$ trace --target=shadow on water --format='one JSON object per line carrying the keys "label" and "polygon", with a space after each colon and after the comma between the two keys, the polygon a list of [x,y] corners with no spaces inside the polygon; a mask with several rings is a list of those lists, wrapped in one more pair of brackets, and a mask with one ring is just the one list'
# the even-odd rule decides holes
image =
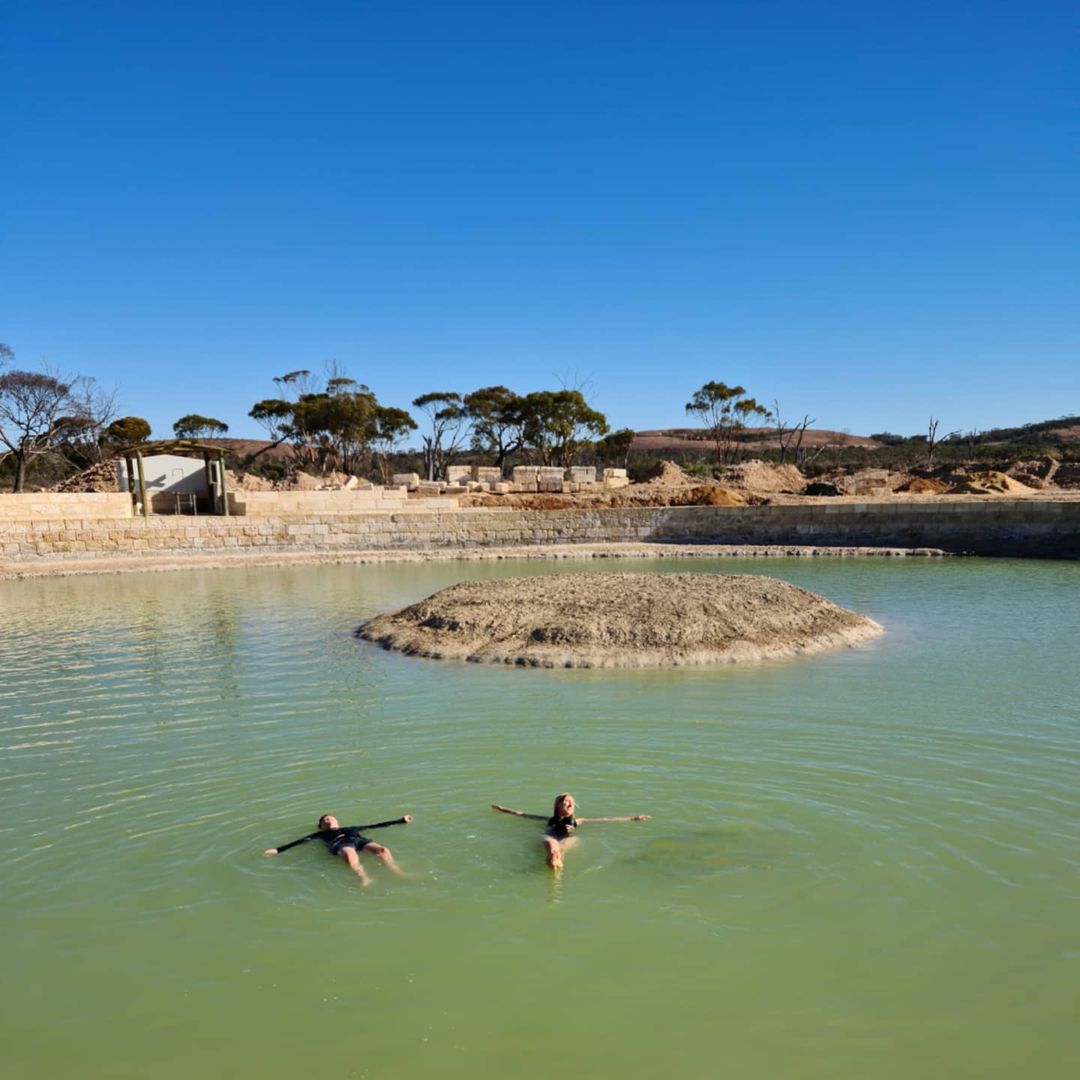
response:
{"label": "shadow on water", "polygon": [[757,832],[751,833],[737,828],[717,828],[657,837],[645,841],[638,851],[616,860],[618,865],[683,879],[708,879],[731,873],[753,870],[772,870],[785,857],[780,845]]}

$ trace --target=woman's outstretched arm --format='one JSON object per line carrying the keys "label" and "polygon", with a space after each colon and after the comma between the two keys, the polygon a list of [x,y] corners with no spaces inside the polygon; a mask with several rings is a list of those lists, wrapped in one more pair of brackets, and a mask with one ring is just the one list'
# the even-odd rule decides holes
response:
{"label": "woman's outstretched arm", "polygon": [[501,812],[517,816],[535,820],[547,821],[549,819],[542,815],[530,814],[516,809],[508,808],[499,804],[492,804],[492,809]]}
{"label": "woman's outstretched arm", "polygon": [[578,823],[620,822],[648,821],[652,818],[648,815],[634,815],[632,816],[600,817],[588,818],[577,818]]}
{"label": "woman's outstretched arm", "polygon": [[397,819],[357,826],[361,831],[392,826],[402,824],[407,824],[412,822],[413,818],[411,814],[407,814]]}
{"label": "woman's outstretched arm", "polygon": [[289,849],[298,845],[319,837],[320,833],[316,832],[275,848],[266,849],[263,853],[264,856],[274,856]]}

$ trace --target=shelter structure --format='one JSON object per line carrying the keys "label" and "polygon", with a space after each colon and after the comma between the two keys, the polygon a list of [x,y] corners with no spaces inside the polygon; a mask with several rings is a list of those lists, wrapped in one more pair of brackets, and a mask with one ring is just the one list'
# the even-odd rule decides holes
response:
{"label": "shelter structure", "polygon": [[[155,490],[162,491],[166,487],[159,481],[148,485],[147,474],[150,460],[159,456],[202,457],[204,466],[201,481],[195,484],[204,490],[209,513],[229,516],[229,508],[224,459],[225,451],[217,445],[189,440],[175,439],[133,444],[120,452],[124,462],[126,485],[138,510],[147,518],[153,513],[152,501]],[[195,511],[198,492],[189,485],[185,485],[190,496],[189,505]],[[180,513],[180,499],[176,501]]]}

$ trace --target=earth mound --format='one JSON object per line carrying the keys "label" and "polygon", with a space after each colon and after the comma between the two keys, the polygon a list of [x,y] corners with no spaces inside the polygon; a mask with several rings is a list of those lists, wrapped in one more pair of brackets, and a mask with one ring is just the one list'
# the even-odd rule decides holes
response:
{"label": "earth mound", "polygon": [[951,490],[949,483],[939,477],[914,477],[896,488],[896,492],[911,494],[944,494]]}
{"label": "earth mound", "polygon": [[972,473],[953,488],[954,493],[961,494],[990,494],[997,493],[1020,494],[1030,494],[1034,489],[1003,473],[995,470]]}
{"label": "earth mound", "polygon": [[724,473],[725,482],[735,487],[762,493],[801,492],[806,482],[805,478],[796,466],[789,464],[778,465],[756,459],[727,467]]}
{"label": "earth mound", "polygon": [[537,667],[652,667],[729,663],[783,657],[860,644],[884,632],[874,620],[842,608],[817,595],[776,579],[755,575],[603,573],[545,575],[458,583],[398,612],[379,615],[358,628],[357,637],[412,656]]}

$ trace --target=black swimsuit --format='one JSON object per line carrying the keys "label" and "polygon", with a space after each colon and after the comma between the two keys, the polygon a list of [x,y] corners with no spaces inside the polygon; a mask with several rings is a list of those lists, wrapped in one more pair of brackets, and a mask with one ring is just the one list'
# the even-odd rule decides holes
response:
{"label": "black swimsuit", "polygon": [[404,818],[361,826],[340,827],[332,830],[320,830],[301,838],[276,848],[279,853],[306,842],[315,839],[323,840],[332,855],[338,855],[345,847],[352,847],[359,851],[374,841],[361,834],[361,830],[387,827],[393,825],[406,823]]}
{"label": "black swimsuit", "polygon": [[575,816],[571,816],[558,818],[554,817],[548,819],[547,826],[545,831],[547,835],[561,841],[566,839],[574,833],[578,825]]}

